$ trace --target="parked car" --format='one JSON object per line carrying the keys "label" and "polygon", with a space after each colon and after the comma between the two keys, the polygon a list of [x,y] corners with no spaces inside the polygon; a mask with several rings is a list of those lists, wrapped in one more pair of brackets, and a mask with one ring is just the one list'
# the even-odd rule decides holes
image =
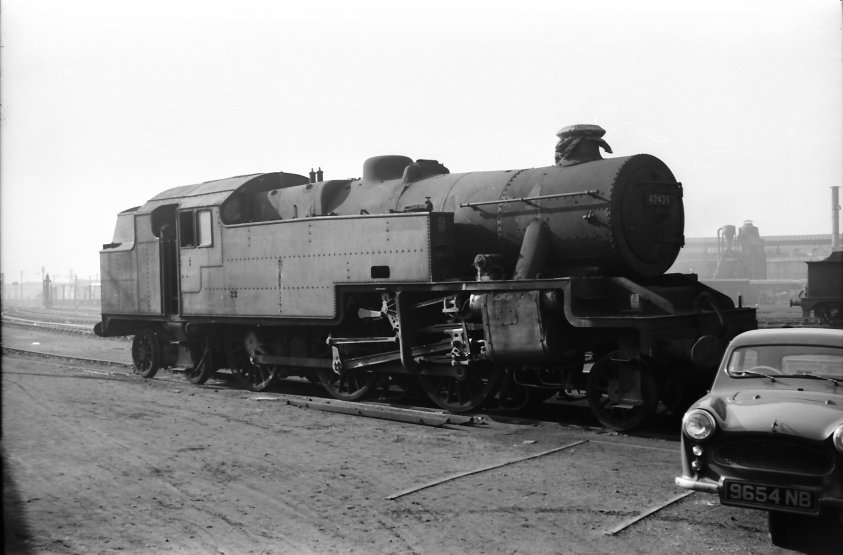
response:
{"label": "parked car", "polygon": [[843,330],[810,328],[748,330],[734,338],[725,352],[710,392],[687,410],[682,420],[682,475],[675,480],[680,487],[719,495],[721,504],[768,511],[768,530],[773,544],[783,546],[794,540],[799,527],[793,521],[803,515],[830,517],[839,521],[843,516]]}

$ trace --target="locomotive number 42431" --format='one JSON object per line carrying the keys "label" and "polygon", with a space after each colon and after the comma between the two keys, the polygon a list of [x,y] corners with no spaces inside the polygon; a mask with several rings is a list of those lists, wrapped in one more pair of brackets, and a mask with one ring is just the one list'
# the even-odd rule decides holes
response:
{"label": "locomotive number 42431", "polygon": [[651,192],[646,195],[646,200],[645,202],[647,206],[670,206],[672,202],[672,195],[664,193],[659,193]]}
{"label": "locomotive number 42431", "polygon": [[807,489],[755,484],[733,481],[726,481],[724,485],[722,502],[726,504],[757,507],[774,508],[797,512],[816,513],[817,509],[816,496],[815,492]]}

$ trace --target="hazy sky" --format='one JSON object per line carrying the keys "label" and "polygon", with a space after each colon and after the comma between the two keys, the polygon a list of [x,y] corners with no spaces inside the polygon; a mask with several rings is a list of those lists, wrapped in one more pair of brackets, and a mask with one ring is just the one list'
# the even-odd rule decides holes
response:
{"label": "hazy sky", "polygon": [[385,153],[437,159],[456,172],[534,167],[552,164],[556,130],[572,123],[599,123],[617,156],[645,152],[661,157],[684,185],[687,237],[714,236],[719,226],[753,220],[763,235],[830,233],[830,185],[841,185],[843,140],[843,45],[841,0],[610,1],[518,0],[335,1],[1,0],[2,136],[0,151],[1,267],[8,281],[39,279],[42,265],[53,275],[97,276],[100,245],[111,241],[117,213],[171,187],[241,174],[281,170],[303,174],[320,165],[328,178],[360,177],[364,158]]}

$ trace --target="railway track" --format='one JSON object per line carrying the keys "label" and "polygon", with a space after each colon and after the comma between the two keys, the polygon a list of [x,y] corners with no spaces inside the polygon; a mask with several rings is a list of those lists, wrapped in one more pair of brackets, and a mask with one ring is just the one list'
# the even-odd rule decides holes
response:
{"label": "railway track", "polygon": [[2,312],[2,324],[20,327],[36,328],[60,333],[64,333],[93,336],[93,328],[98,320],[95,314],[87,317],[67,313],[16,308],[4,308]]}
{"label": "railway track", "polygon": [[3,314],[2,321],[4,325],[42,329],[60,333],[64,333],[82,335],[89,335],[93,336],[93,326],[83,324],[43,321],[27,318],[7,315]]}
{"label": "railway track", "polygon": [[[386,402],[350,402],[308,395],[268,392],[254,393],[250,392],[250,400],[259,402],[276,401],[301,408],[317,410],[438,427],[449,425],[458,425],[462,426],[484,424],[486,420],[483,416],[467,416],[450,414],[443,411],[418,407],[395,407]],[[13,355],[20,357],[29,357],[45,358],[72,365],[104,367],[115,367],[124,371],[107,373],[145,380],[183,384],[188,387],[204,387],[188,383],[182,376],[183,370],[176,368],[166,369],[170,376],[157,374],[154,378],[142,378],[136,374],[131,363],[75,356],[4,346],[2,350],[4,356]],[[233,376],[217,374],[222,380]]]}
{"label": "railway track", "polygon": [[2,351],[5,356],[7,354],[30,357],[39,357],[74,363],[102,366],[120,367],[129,370],[128,375],[134,375],[133,370],[133,366],[131,363],[81,357],[69,355],[58,354],[20,348],[3,346]]}
{"label": "railway track", "polygon": [[3,314],[12,317],[18,317],[43,322],[49,322],[84,325],[90,325],[91,327],[100,320],[100,313],[88,310],[69,310],[53,309],[30,307],[16,307],[12,306],[3,308]]}

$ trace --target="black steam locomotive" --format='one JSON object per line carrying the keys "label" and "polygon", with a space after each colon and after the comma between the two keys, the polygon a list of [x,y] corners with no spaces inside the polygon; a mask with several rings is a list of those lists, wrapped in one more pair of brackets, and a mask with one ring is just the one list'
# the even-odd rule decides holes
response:
{"label": "black steam locomotive", "polygon": [[366,160],[360,179],[328,180],[281,172],[247,175],[167,190],[141,206],[120,212],[113,241],[101,250],[102,320],[95,331],[102,336],[134,335],[131,353],[138,373],[150,377],[161,367],[183,365],[191,382],[201,383],[217,370],[228,368],[254,390],[264,389],[277,377],[302,376],[319,381],[337,399],[358,400],[381,384],[418,384],[436,405],[453,412],[471,411],[490,399],[513,407],[563,391],[584,391],[594,415],[607,427],[628,431],[645,423],[662,403],[678,411],[708,384],[727,340],[756,325],[754,309],[736,308],[729,298],[698,282],[695,275],[665,274],[685,242],[682,188],[664,162],[648,154],[602,159],[599,148],[611,152],[598,126],[576,125],[560,130],[555,165],[543,168],[452,174],[438,161],[385,155]]}

